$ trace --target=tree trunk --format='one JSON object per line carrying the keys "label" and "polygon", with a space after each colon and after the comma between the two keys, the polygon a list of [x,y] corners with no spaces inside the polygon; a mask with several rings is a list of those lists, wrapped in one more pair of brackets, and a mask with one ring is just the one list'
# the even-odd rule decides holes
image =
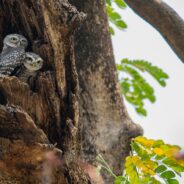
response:
{"label": "tree trunk", "polygon": [[[72,6],[66,1],[62,0],[0,0],[0,32],[1,44],[5,35],[15,32],[22,34],[28,38],[30,42],[29,49],[41,55],[45,62],[43,69],[28,84],[21,82],[17,77],[5,77],[0,79],[0,92],[1,96],[0,101],[0,160],[0,183],[77,183],[82,184],[89,183],[96,178],[90,178],[84,173],[91,174],[87,168],[91,165],[96,165],[96,156],[100,153],[104,157],[117,174],[121,173],[123,168],[124,158],[129,152],[129,144],[132,137],[142,134],[142,130],[138,125],[134,124],[128,115],[125,107],[119,92],[110,36],[108,32],[108,23],[106,13],[105,4],[103,0],[93,1],[89,0],[83,1],[79,0],[71,1]],[[104,175],[105,183],[111,183],[112,179],[108,175]],[[57,142],[57,148],[53,145]],[[86,16],[82,13],[78,11],[86,13]]]}
{"label": "tree trunk", "polygon": [[[87,14],[87,19],[82,25],[79,31],[76,32],[75,37],[75,52],[77,69],[79,77],[80,95],[79,101],[80,107],[80,127],[81,153],[82,157],[88,162],[94,164],[96,161],[96,155],[101,154],[104,158],[115,171],[116,174],[122,174],[124,159],[127,155],[129,153],[130,139],[138,135],[142,134],[142,130],[138,125],[134,124],[128,115],[119,91],[113,53],[111,40],[110,38],[105,3],[103,0],[97,1],[85,0],[85,4],[83,0],[70,0],[70,2],[76,6],[78,10]],[[108,175],[105,175],[106,183],[109,181]]]}

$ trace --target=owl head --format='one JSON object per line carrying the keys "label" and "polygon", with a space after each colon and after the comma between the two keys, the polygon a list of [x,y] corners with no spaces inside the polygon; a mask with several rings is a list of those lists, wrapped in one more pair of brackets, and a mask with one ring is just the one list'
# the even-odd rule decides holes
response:
{"label": "owl head", "polygon": [[26,58],[25,56],[24,66],[30,71],[36,71],[41,69],[43,65],[43,59],[38,55],[32,52],[26,52]]}
{"label": "owl head", "polygon": [[17,34],[11,34],[7,35],[4,39],[3,44],[4,42],[4,48],[11,47],[15,48],[19,47],[26,48],[28,46],[28,42],[26,38],[24,36]]}

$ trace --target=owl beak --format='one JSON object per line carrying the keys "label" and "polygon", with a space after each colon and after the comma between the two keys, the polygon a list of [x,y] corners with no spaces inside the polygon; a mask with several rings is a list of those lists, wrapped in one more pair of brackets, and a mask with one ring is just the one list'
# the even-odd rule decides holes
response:
{"label": "owl beak", "polygon": [[35,62],[33,65],[32,63],[32,67],[36,67],[36,66]]}
{"label": "owl beak", "polygon": [[19,46],[21,46],[21,42],[19,40],[18,45]]}

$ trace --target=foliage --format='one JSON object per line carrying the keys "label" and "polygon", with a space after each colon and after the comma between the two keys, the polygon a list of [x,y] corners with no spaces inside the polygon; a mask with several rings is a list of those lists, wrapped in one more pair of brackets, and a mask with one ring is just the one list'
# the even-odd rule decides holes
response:
{"label": "foliage", "polygon": [[[109,19],[110,23],[119,29],[122,30],[128,27],[127,26],[126,24],[122,19],[121,15],[116,11],[114,9],[112,5],[113,4],[117,6],[122,9],[126,8],[126,5],[124,1],[122,0],[106,0],[106,4],[107,12]],[[115,35],[115,32],[113,26],[110,26],[110,33],[113,35]]]}
{"label": "foliage", "polygon": [[176,178],[180,177],[182,172],[184,172],[184,161],[175,160],[173,156],[175,153],[180,151],[180,147],[173,145],[166,144],[161,140],[154,140],[148,139],[144,137],[137,137],[132,141],[131,145],[132,149],[131,155],[126,158],[124,174],[121,176],[116,176],[102,157],[103,156],[98,156],[97,159],[101,165],[102,168],[107,170],[114,178],[114,184],[170,184],[179,184],[178,179]]}
{"label": "foliage", "polygon": [[[150,140],[143,137],[138,137],[133,140],[131,144],[132,150],[131,155],[126,158],[125,169],[122,176],[116,176],[111,169],[104,159],[100,155],[96,158],[101,164],[101,168],[102,168],[109,172],[114,178],[114,184],[159,184],[163,183],[168,184],[179,184],[176,176],[181,176],[180,173],[184,171],[184,161],[178,161],[173,158],[174,153],[178,152],[181,149],[177,146],[166,144],[161,140]],[[128,102],[134,105],[136,112],[144,116],[148,115],[144,106],[145,100],[149,100],[152,103],[154,103],[156,99],[153,88],[146,80],[143,76],[143,72],[147,73],[155,79],[162,87],[166,87],[166,81],[169,77],[163,70],[156,66],[153,66],[150,62],[142,60],[135,60],[123,59],[120,64],[117,65],[117,69],[120,75],[120,85],[122,94],[123,94]],[[114,26],[122,30],[128,27],[122,19],[121,15],[116,11],[114,7],[117,6],[122,9],[126,8],[126,3],[122,0],[106,0],[106,4],[110,25],[110,34],[115,35]]]}
{"label": "foliage", "polygon": [[[141,115],[146,116],[147,112],[144,107],[144,102],[147,98],[151,103],[154,103],[156,100],[153,87],[149,84],[141,74],[141,72],[146,72],[152,76],[162,87],[166,86],[166,82],[165,81],[168,77],[168,76],[164,71],[157,67],[152,65],[151,63],[146,61],[140,60],[135,60],[131,61],[127,59],[122,59],[121,64],[117,65],[117,69],[121,76],[125,76],[122,74],[128,74],[128,75],[120,80],[120,85],[122,94],[125,96],[126,100],[134,106],[137,113]],[[121,15],[116,11],[114,7],[117,6],[122,9],[126,8],[126,3],[122,0],[106,0],[106,6],[110,24],[110,33],[115,36],[115,31],[113,27],[114,26],[122,30],[123,29],[128,28],[126,24],[122,19]]]}
{"label": "foliage", "polygon": [[[176,176],[181,176],[180,173],[184,171],[184,161],[178,161],[173,158],[174,153],[178,152],[181,149],[177,146],[166,144],[161,140],[150,140],[143,137],[138,137],[133,140],[131,144],[132,150],[131,155],[126,158],[125,169],[122,176],[116,176],[111,169],[104,159],[100,155],[96,158],[101,164],[101,168],[102,168],[109,172],[114,178],[114,184],[159,184],[163,183],[168,184],[179,184]],[[135,60],[123,59],[120,64],[117,65],[117,69],[121,77],[120,80],[120,85],[122,94],[123,94],[128,102],[134,105],[136,112],[144,116],[148,115],[144,106],[145,100],[149,100],[152,103],[154,103],[156,99],[153,88],[146,80],[142,75],[143,72],[145,72],[152,76],[162,87],[166,87],[166,79],[168,79],[168,76],[163,70],[156,66],[153,66],[150,62],[142,60]],[[122,9],[126,8],[126,3],[122,0],[106,0],[106,4],[110,25],[110,34],[115,35],[114,26],[122,30],[128,27],[122,19],[121,15],[116,11],[114,7],[117,6]]]}
{"label": "foliage", "polygon": [[[122,76],[120,80],[120,84],[122,95],[123,93],[125,97],[128,102],[134,105],[136,112],[142,115],[146,116],[148,114],[147,113],[144,107],[144,100],[146,99],[153,103],[154,103],[156,99],[155,96],[153,87],[151,86],[141,74],[140,72],[146,72],[152,76],[162,87],[166,86],[166,84],[165,80],[168,79],[168,75],[161,69],[144,60],[135,60],[131,61],[127,59],[123,59],[120,64],[117,65],[117,69]],[[125,73],[129,75],[124,75]]]}

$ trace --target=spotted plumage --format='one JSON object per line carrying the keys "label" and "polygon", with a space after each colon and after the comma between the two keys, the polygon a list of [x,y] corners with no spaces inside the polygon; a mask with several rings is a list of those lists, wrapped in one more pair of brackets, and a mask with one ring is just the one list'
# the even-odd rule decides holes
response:
{"label": "spotted plumage", "polygon": [[20,180],[19,182],[16,178],[14,178],[9,175],[3,174],[5,173],[0,173],[0,184],[20,184]]}
{"label": "spotted plumage", "polygon": [[27,47],[28,43],[27,39],[23,36],[18,34],[10,34],[5,37],[3,42],[4,44],[2,52],[0,56],[0,76],[7,76],[14,75],[14,72],[17,67],[21,66],[21,65],[25,60],[25,48]]}
{"label": "spotted plumage", "polygon": [[36,76],[37,72],[37,71],[41,69],[43,65],[43,59],[38,55],[32,52],[26,52],[25,56],[25,60],[23,64],[20,68],[16,73],[16,75],[20,80],[24,82],[28,82],[30,78]]}

